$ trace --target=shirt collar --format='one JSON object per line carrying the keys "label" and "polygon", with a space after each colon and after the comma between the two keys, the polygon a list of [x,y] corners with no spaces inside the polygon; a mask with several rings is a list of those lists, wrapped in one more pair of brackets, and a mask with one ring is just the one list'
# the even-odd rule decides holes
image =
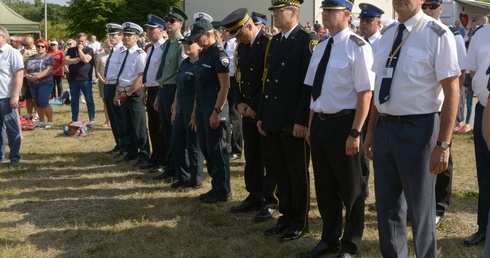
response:
{"label": "shirt collar", "polygon": [[282,34],[282,36],[283,36],[287,39],[288,39],[293,30],[299,25],[299,23],[297,24],[291,28],[288,32]]}
{"label": "shirt collar", "polygon": [[333,37],[333,45],[335,45],[340,42],[346,38],[350,36],[350,31],[349,27],[347,27],[341,31],[334,36]]}
{"label": "shirt collar", "polygon": [[408,32],[412,31],[414,27],[417,23],[420,18],[425,15],[421,9],[417,14],[413,16],[405,22],[403,23],[405,26]]}

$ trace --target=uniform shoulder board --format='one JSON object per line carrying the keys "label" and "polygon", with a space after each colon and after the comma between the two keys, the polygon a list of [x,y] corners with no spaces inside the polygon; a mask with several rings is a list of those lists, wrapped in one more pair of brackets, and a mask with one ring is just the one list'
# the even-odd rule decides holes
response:
{"label": "uniform shoulder board", "polygon": [[353,40],[358,46],[363,46],[367,43],[359,37],[353,34],[351,35],[350,35],[349,39]]}
{"label": "uniform shoulder board", "polygon": [[395,23],[393,23],[388,26],[383,28],[380,33],[383,35],[386,31],[395,26]]}
{"label": "uniform shoulder board", "polygon": [[225,52],[225,50],[222,45],[218,44],[217,46],[219,51],[221,52]]}
{"label": "uniform shoulder board", "polygon": [[473,35],[480,29],[486,25],[478,25],[480,26],[476,27],[475,32],[474,30]]}
{"label": "uniform shoulder board", "polygon": [[446,30],[440,25],[434,21],[430,21],[429,20],[428,25],[438,36],[441,36],[445,34],[446,32]]}
{"label": "uniform shoulder board", "polygon": [[137,51],[139,54],[145,53],[143,49],[138,48]]}
{"label": "uniform shoulder board", "polygon": [[461,33],[457,29],[453,27],[449,27],[449,28],[452,32],[454,35],[454,36],[461,35]]}
{"label": "uniform shoulder board", "polygon": [[123,47],[121,47],[121,53],[123,53],[128,50],[129,49],[127,49]]}

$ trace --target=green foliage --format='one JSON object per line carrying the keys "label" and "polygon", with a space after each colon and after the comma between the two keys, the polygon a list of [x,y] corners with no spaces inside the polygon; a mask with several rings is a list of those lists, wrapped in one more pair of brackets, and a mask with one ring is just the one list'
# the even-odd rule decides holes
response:
{"label": "green foliage", "polygon": [[70,21],[67,28],[70,34],[75,34],[79,32],[83,32],[96,35],[100,39],[105,38],[106,30],[105,25],[110,22],[119,23],[130,21],[142,25],[146,23],[147,19],[147,14],[151,13],[163,17],[166,13],[167,7],[173,5],[181,7],[183,3],[179,0],[148,0],[144,1],[122,0],[70,0],[65,15],[66,19]]}

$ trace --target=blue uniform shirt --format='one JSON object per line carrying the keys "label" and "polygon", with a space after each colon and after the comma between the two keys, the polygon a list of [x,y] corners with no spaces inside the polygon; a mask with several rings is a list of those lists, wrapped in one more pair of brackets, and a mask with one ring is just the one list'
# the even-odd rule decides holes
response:
{"label": "blue uniform shirt", "polygon": [[177,72],[176,77],[177,90],[178,94],[177,103],[177,113],[182,114],[188,115],[192,113],[195,97],[195,77],[194,72],[196,65],[196,60],[191,60],[187,58],[183,60]]}

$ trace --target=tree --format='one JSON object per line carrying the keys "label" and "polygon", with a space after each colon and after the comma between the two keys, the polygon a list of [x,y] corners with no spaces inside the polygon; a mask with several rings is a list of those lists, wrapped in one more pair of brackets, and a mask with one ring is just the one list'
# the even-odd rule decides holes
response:
{"label": "tree", "polygon": [[130,21],[142,25],[146,23],[147,19],[147,14],[151,13],[163,17],[166,13],[167,7],[173,5],[181,7],[181,0],[147,0],[143,1],[125,0],[71,0],[64,17],[69,21],[67,29],[73,35],[80,32],[84,32],[88,34],[94,34],[100,39],[104,39],[107,31],[105,25],[110,22],[119,23]]}

